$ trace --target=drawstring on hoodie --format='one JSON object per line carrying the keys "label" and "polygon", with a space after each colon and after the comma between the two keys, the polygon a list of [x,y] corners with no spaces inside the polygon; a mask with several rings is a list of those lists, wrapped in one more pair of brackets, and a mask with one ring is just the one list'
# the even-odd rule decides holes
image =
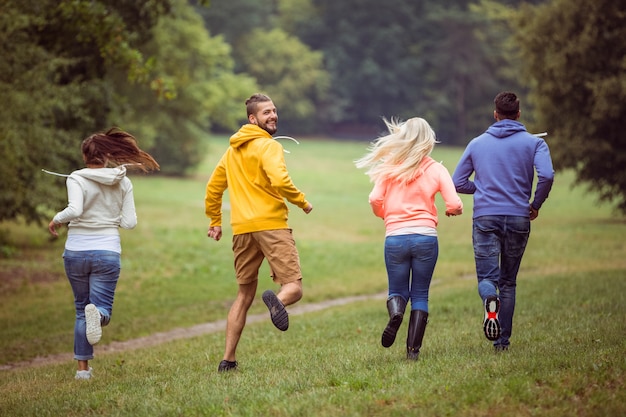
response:
{"label": "drawstring on hoodie", "polygon": [[40,170],[45,173],[62,177],[69,177],[69,175],[65,174],[59,174],[61,173],[52,172],[44,169]]}
{"label": "drawstring on hoodie", "polygon": [[[299,144],[299,142],[295,139],[293,137],[285,136],[277,136],[273,138],[276,139],[287,139],[291,140],[297,144],[298,146]],[[289,154],[291,152],[283,148],[283,150],[284,152]]]}
{"label": "drawstring on hoodie", "polygon": [[[53,175],[63,177],[68,177],[71,175],[67,174],[63,174],[50,171],[49,171],[45,169],[41,169],[42,172]],[[143,165],[140,163],[126,163],[128,164],[124,164],[120,165],[117,167],[115,168],[119,168],[134,165]]]}

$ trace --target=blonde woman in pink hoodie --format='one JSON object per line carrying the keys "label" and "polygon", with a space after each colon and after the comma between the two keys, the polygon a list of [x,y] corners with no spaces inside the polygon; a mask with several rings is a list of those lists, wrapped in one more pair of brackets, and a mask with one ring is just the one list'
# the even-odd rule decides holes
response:
{"label": "blonde woman in pink hoodie", "polygon": [[411,306],[407,340],[407,359],[417,360],[422,343],[428,316],[428,301],[430,284],[438,256],[437,226],[438,222],[435,195],[440,192],[445,202],[447,216],[462,215],[463,205],[457,194],[449,172],[442,164],[429,157],[436,142],[435,133],[424,119],[415,117],[404,122],[384,120],[390,133],[379,138],[371,144],[366,155],[355,162],[358,168],[367,168],[367,174],[375,185],[369,196],[369,202],[375,215],[383,219],[386,229],[384,255],[388,278],[388,296],[387,305],[389,321],[382,334],[381,342],[384,347],[389,347],[394,343],[397,332],[402,322],[407,303]]}

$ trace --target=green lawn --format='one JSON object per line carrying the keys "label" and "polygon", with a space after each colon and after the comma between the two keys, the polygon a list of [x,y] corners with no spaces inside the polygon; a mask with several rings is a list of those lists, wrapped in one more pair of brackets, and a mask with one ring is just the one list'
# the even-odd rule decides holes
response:
{"label": "green lawn", "polygon": [[[12,364],[40,357],[72,353],[73,301],[60,258],[64,238],[49,242],[46,228],[13,223],[0,225],[13,244],[0,261],[0,366],[8,369],[0,371],[0,416],[214,416],[401,416],[616,416],[625,414],[626,294],[626,222],[581,189],[572,187],[572,173],[558,173],[553,191],[533,227],[518,283],[518,300],[511,351],[495,356],[481,331],[482,310],[476,290],[471,242],[471,197],[463,196],[466,212],[458,218],[439,217],[440,255],[431,290],[430,319],[419,361],[411,364],[404,359],[404,323],[395,345],[388,349],[380,347],[380,334],[386,323],[384,297],[292,316],[289,332],[278,332],[268,320],[246,326],[238,352],[240,371],[225,375],[215,372],[223,351],[223,331],[143,349],[105,352],[106,345],[179,328],[224,319],[237,289],[233,277],[229,227],[220,243],[207,239],[203,207],[204,185],[227,143],[224,137],[210,141],[210,155],[197,172],[186,179],[133,176],[139,222],[137,229],[123,232],[123,270],[116,296],[113,319],[95,353],[93,381],[73,381],[75,365],[71,359],[45,365],[10,368]],[[351,162],[365,153],[366,143],[323,141],[303,138],[300,145],[284,141],[287,163],[294,180],[315,206],[309,216],[293,206],[290,220],[301,256],[305,294],[301,305],[356,295],[378,294],[387,290],[382,251],[384,231],[382,221],[372,215],[366,199],[372,184]],[[452,172],[462,149],[438,147],[432,155]],[[259,289],[275,288],[264,265]],[[267,312],[259,294],[250,314]]]}

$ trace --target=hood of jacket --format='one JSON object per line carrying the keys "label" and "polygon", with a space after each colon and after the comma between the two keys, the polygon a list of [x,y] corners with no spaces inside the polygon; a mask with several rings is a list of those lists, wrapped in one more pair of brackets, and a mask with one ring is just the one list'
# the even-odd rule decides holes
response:
{"label": "hood of jacket", "polygon": [[114,185],[120,182],[126,175],[126,166],[119,166],[121,167],[109,168],[86,168],[72,172],[72,176],[77,176],[105,185]]}
{"label": "hood of jacket", "polygon": [[436,163],[436,162],[429,154],[428,156],[424,158],[421,164],[421,168],[422,172],[424,172],[432,165]]}
{"label": "hood of jacket", "polygon": [[486,132],[493,136],[497,138],[505,138],[517,133],[522,132],[526,132],[525,126],[521,123],[517,121],[509,119],[505,119],[496,122],[489,127]]}
{"label": "hood of jacket", "polygon": [[423,159],[420,163],[420,164],[416,173],[415,174],[408,182],[411,182],[422,176],[432,165],[437,163],[430,155],[426,155]]}
{"label": "hood of jacket", "polygon": [[256,125],[252,124],[244,124],[236,133],[231,136],[230,141],[230,146],[234,148],[238,148],[250,141],[256,139],[263,138],[272,139],[272,135],[263,129]]}

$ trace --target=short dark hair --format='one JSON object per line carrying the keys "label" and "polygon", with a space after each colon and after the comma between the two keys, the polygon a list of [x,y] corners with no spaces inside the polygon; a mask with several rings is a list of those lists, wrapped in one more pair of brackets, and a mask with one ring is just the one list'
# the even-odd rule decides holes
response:
{"label": "short dark hair", "polygon": [[247,116],[251,115],[256,113],[258,103],[272,101],[270,97],[264,94],[260,93],[257,93],[253,95],[248,99],[247,99],[245,103],[247,112]]}
{"label": "short dark hair", "polygon": [[494,100],[495,108],[496,112],[503,118],[510,118],[508,119],[516,118],[519,111],[519,99],[514,93],[505,91],[497,94]]}

